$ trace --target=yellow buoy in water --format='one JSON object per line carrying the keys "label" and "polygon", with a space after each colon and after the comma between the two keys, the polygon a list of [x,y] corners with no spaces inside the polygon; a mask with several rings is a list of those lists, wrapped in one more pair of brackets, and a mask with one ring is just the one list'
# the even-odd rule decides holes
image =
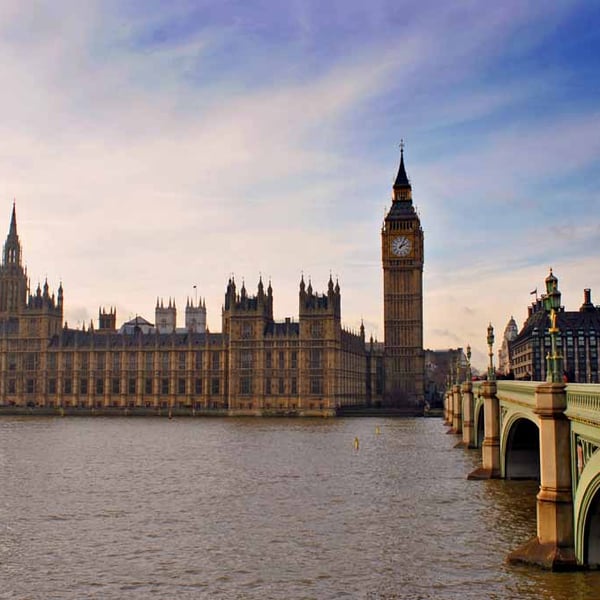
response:
{"label": "yellow buoy in water", "polygon": [[379,435],[381,433],[380,426],[376,426],[375,431],[376,435]]}
{"label": "yellow buoy in water", "polygon": [[354,439],[354,449],[358,451],[359,449],[359,439],[360,438],[356,437]]}

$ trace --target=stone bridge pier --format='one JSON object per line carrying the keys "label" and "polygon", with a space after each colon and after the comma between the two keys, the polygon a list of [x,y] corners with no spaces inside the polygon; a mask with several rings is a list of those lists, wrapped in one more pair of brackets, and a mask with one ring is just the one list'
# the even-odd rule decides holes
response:
{"label": "stone bridge pier", "polygon": [[548,383],[538,386],[535,392],[535,413],[539,416],[540,466],[540,488],[536,498],[537,528],[537,536],[508,555],[508,561],[531,563],[555,570],[573,569],[577,566],[574,545],[574,530],[570,440],[570,423],[565,415],[566,403],[565,384]]}

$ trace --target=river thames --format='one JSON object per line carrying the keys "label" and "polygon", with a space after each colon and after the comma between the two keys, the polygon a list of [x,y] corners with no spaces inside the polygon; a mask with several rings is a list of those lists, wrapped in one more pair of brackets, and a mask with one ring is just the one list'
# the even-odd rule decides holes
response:
{"label": "river thames", "polygon": [[465,475],[479,463],[478,452],[453,448],[458,437],[449,435],[439,419],[291,419],[31,418],[7,417],[0,419],[0,599],[248,598],[273,599],[548,599],[599,598],[600,572],[558,574],[504,564],[506,554],[535,533],[535,482],[467,481]]}

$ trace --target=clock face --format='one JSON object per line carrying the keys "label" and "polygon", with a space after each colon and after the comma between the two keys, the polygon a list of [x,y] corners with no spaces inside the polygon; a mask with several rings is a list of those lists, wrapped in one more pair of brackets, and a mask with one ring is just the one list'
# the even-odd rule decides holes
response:
{"label": "clock face", "polygon": [[400,257],[407,256],[410,252],[412,247],[411,242],[407,237],[401,236],[393,239],[391,245],[391,249],[393,254]]}

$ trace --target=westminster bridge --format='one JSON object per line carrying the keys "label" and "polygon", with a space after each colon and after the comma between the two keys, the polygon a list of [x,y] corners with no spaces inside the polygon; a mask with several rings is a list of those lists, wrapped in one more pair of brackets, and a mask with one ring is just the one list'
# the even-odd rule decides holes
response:
{"label": "westminster bridge", "polygon": [[510,479],[535,479],[541,481],[537,498],[537,536],[509,554],[508,561],[535,564],[555,570],[600,566],[600,451],[600,384],[574,384],[491,380],[480,382],[467,381],[450,386],[445,396],[444,415],[451,432],[462,437],[457,446],[481,449],[482,462],[480,467],[468,475],[469,479],[505,478]]}

